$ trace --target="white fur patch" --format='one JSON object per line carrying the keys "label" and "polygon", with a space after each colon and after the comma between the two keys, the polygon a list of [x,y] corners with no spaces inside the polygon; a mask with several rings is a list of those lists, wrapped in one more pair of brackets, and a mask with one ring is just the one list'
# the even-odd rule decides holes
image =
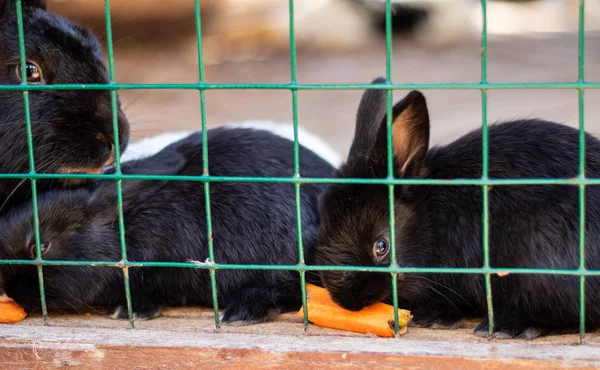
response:
{"label": "white fur patch", "polygon": [[122,310],[122,307],[120,306],[115,309],[115,310],[112,314],[108,316],[110,319],[117,320],[119,319],[119,316]]}
{"label": "white fur patch", "polygon": [[[196,131],[181,131],[179,132],[167,132],[151,137],[142,139],[130,144],[127,150],[121,157],[121,162],[125,162],[145,158],[155,154],[169,145],[186,137]],[[318,136],[298,126],[298,135],[299,143],[316,154],[335,167],[341,165],[341,160],[338,154],[326,143]],[[294,130],[292,124],[277,123],[270,121],[265,121],[258,120],[254,121],[247,121],[225,125],[226,128],[251,128],[270,132],[280,137],[293,141],[294,139]]]}
{"label": "white fur patch", "polygon": [[194,131],[182,131],[178,132],[167,132],[151,137],[142,139],[130,144],[127,149],[126,152],[121,155],[121,162],[125,162],[145,158],[157,153],[172,143],[180,140],[190,135]]}
{"label": "white fur patch", "polygon": [[[300,145],[312,151],[319,156],[335,167],[337,167],[341,164],[341,160],[338,154],[324,141],[318,136],[301,127],[298,127],[298,138]],[[294,129],[292,124],[280,123],[269,121],[255,120],[257,121],[246,121],[239,123],[226,124],[225,127],[232,128],[250,128],[267,131],[286,139],[293,141],[294,139]]]}

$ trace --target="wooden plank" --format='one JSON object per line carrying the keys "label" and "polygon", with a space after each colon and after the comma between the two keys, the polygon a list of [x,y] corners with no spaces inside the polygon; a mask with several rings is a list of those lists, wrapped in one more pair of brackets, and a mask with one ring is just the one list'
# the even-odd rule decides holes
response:
{"label": "wooden plank", "polygon": [[0,327],[0,338],[1,368],[33,369],[72,366],[92,369],[137,368],[165,368],[174,369],[193,368],[260,369],[272,369],[285,367],[291,369],[305,369],[308,365],[321,369],[361,368],[375,366],[379,369],[395,368],[434,369],[540,369],[590,369],[600,367],[600,352],[596,346],[561,346],[510,341],[477,342],[421,340],[400,338],[396,339],[327,336],[248,334],[196,332],[176,332],[161,330],[140,330],[38,326],[6,325]]}
{"label": "wooden plank", "polygon": [[396,369],[400,368],[441,370],[454,369],[493,370],[516,369],[522,370],[531,369],[594,369],[594,366],[566,366],[559,364],[540,361],[485,359],[487,360],[458,357],[385,355],[369,353],[304,352],[270,352],[248,349],[211,349],[148,347],[96,347],[92,349],[24,348],[2,348],[2,368],[35,369],[70,367],[92,369],[153,369],[157,368],[174,369],[185,369],[189,368],[242,370],[261,369],[265,370],[274,369],[304,370],[310,367],[321,369],[362,369],[374,367],[378,369]]}

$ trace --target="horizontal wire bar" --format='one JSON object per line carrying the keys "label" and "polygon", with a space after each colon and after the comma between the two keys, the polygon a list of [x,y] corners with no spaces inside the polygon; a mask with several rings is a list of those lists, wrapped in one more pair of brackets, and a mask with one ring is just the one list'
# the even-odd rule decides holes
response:
{"label": "horizontal wire bar", "polygon": [[116,83],[106,84],[67,84],[45,85],[0,85],[0,91],[85,90],[126,90],[159,89],[167,90],[171,89],[188,90],[229,90],[252,89],[287,90],[363,90],[368,89],[395,90],[428,89],[459,90],[486,90],[509,89],[600,89],[600,82],[554,82],[520,83],[439,83],[381,84],[366,84],[362,83],[348,84],[302,84],[294,83],[272,84],[246,84],[190,83],[150,84],[120,84]]}
{"label": "horizontal wire bar", "polygon": [[124,261],[95,261],[51,260],[0,260],[0,265],[24,265],[47,266],[86,266],[95,267],[138,268],[142,267],[153,268],[181,268],[227,270],[275,270],[298,271],[346,271],[392,273],[433,273],[482,274],[496,274],[503,276],[510,274],[527,274],[589,276],[600,276],[600,270],[574,269],[513,268],[451,268],[435,267],[431,268],[419,267],[390,267],[368,266],[338,266],[316,265],[264,265],[224,264],[200,262],[146,262]]}
{"label": "horizontal wire bar", "polygon": [[49,174],[30,173],[26,174],[0,174],[0,179],[7,178],[30,179],[89,179],[112,180],[142,180],[165,181],[187,181],[210,182],[247,182],[270,183],[301,183],[350,184],[377,185],[451,185],[455,186],[464,185],[479,186],[486,185],[490,186],[503,185],[600,185],[600,178],[554,178],[510,179],[424,179],[370,178],[320,178],[298,177],[264,177],[220,176],[199,175],[199,176],[162,175],[118,174]]}

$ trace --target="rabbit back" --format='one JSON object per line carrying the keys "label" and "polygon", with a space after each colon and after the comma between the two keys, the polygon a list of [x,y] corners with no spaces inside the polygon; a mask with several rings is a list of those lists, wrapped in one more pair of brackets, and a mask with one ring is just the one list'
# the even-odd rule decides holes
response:
{"label": "rabbit back", "polygon": [[[579,268],[579,188],[575,185],[494,185],[489,187],[489,267],[502,268],[529,268],[574,270]],[[415,217],[403,231],[399,260],[424,267],[483,267],[482,232],[482,189],[478,186],[424,186],[413,189],[418,203]],[[527,120],[491,125],[489,129],[489,179],[576,178],[579,173],[579,132],[575,129],[548,121]],[[495,336],[536,336],[548,330],[576,329],[579,321],[579,278],[561,275],[510,274],[505,276],[492,275],[493,302],[496,313]],[[426,178],[439,179],[481,178],[482,130],[477,130],[444,147],[432,148],[425,159]],[[486,312],[484,281],[481,275],[431,275],[426,277],[449,289],[441,294],[449,298],[439,300],[436,314],[423,315],[422,323],[429,325],[439,320],[440,311],[452,312],[458,310],[471,315],[480,315]],[[600,268],[600,188],[594,185],[585,187],[585,225],[586,269]],[[600,325],[600,300],[593,292],[600,288],[600,279],[590,276],[586,281],[587,312],[586,321],[590,329]],[[585,169],[587,178],[598,178],[600,174],[600,141],[590,135],[586,135]],[[482,335],[487,333],[487,321],[476,328]],[[417,250],[427,244],[426,257]],[[425,209],[423,218],[419,218],[419,209]]]}
{"label": "rabbit back", "polygon": [[[294,265],[298,263],[298,248],[295,186],[291,183],[243,182],[217,182],[210,182],[210,203],[215,263],[224,264]],[[206,263],[208,259],[208,243],[205,189],[201,181],[170,181],[150,195],[145,194],[143,200],[126,202],[125,216],[129,260],[138,262],[149,261]],[[294,174],[293,142],[264,131],[249,129],[218,128],[208,131],[209,175],[214,176],[239,177],[266,177],[291,178]],[[219,304],[226,309],[224,315],[225,321],[261,321],[282,310],[297,309],[300,303],[299,275],[296,271],[241,270],[222,269],[216,273]],[[133,302],[146,302],[148,297],[156,297],[153,305],[182,304],[213,305],[209,274],[207,269],[163,268],[140,268],[131,270]],[[302,241],[306,263],[312,263],[319,220],[318,197],[325,186],[320,184],[303,184],[300,188],[300,204],[302,223]],[[166,147],[164,152],[176,152],[185,158],[185,163],[176,175],[199,176],[203,174],[201,133],[196,133]],[[310,177],[330,177],[334,170],[326,161],[309,150],[300,147],[300,175]],[[119,280],[111,285],[111,316],[122,317],[125,312],[122,304],[124,297]],[[156,311],[141,304],[136,311],[142,315],[150,315]]]}

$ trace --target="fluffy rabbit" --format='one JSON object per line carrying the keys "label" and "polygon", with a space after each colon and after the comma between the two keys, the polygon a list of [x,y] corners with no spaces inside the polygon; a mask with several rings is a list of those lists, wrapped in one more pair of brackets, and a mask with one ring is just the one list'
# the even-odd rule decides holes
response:
{"label": "fluffy rabbit", "polygon": [[[489,241],[491,266],[499,268],[542,268],[577,269],[579,265],[578,187],[565,185],[492,186],[489,191]],[[414,186],[395,186],[395,230],[398,266],[480,268],[483,264],[482,239],[482,189],[478,186]],[[334,184],[325,189],[320,206],[322,221],[317,243],[316,263],[328,265],[388,266],[390,262],[388,210],[388,187],[379,185],[348,185]],[[566,275],[533,275],[511,274],[507,276],[492,276],[493,304],[495,315],[494,336],[531,338],[551,332],[576,331],[579,326],[579,278]],[[482,174],[482,130],[476,130],[448,145],[429,149],[429,118],[425,97],[414,90],[393,107],[393,155],[396,178],[436,179],[480,178]],[[578,130],[560,124],[537,120],[524,120],[497,124],[489,126],[489,178],[575,178],[578,174]],[[415,323],[426,326],[453,327],[466,317],[485,316],[487,312],[483,276],[467,274],[406,274],[398,275],[398,292],[400,306],[413,310]],[[337,178],[385,178],[387,174],[386,138],[386,91],[371,90],[364,93],[358,110],[355,137],[346,162],[337,171]],[[391,279],[389,273],[323,272],[322,281],[336,302],[347,309],[358,310],[376,301],[391,301]],[[587,186],[586,195],[586,268],[600,268],[600,193],[597,186]],[[600,280],[589,276],[586,287],[586,327],[591,330],[600,326]],[[586,134],[586,177],[600,177],[600,141]],[[475,328],[476,334],[487,334],[487,319]]]}
{"label": "fluffy rabbit", "polygon": [[[32,91],[29,95],[36,170],[41,173],[100,173],[105,165],[113,162],[113,124],[111,112],[111,100],[109,91]],[[87,30],[46,11],[46,1],[22,0],[27,67],[27,80],[32,84],[102,84],[110,82],[103,60],[101,46],[95,37]],[[23,93],[16,91],[1,91],[0,99],[0,173],[29,173],[28,149],[26,137]],[[14,85],[22,83],[15,2],[11,0],[0,0],[0,63],[3,67],[0,71],[0,85]],[[31,190],[28,182],[18,179],[0,179],[0,212],[4,212],[30,198]],[[129,136],[129,124],[120,108],[118,113],[121,151],[125,149]],[[42,190],[49,188],[54,181],[40,180],[38,188]],[[62,184],[73,184],[82,182],[61,180]]]}
{"label": "fluffy rabbit", "polygon": [[[210,185],[213,234],[216,262],[234,264],[294,264],[298,263],[297,248],[295,194],[293,184],[215,182]],[[201,181],[148,181],[123,181],[124,211],[128,257],[130,261],[204,261],[208,258],[204,190]],[[117,261],[121,258],[115,181],[106,181],[87,189],[63,190],[46,192],[38,199],[44,259],[56,260],[92,260]],[[282,311],[299,309],[301,302],[299,275],[294,271],[220,270],[217,274],[219,302],[225,322],[251,323],[267,320]],[[293,142],[265,131],[249,129],[218,128],[208,131],[210,174],[218,176],[265,176],[288,177],[293,176]],[[44,268],[45,288],[48,307],[57,311],[94,305],[108,306],[111,318],[127,318],[122,271],[116,268],[96,267],[51,267]],[[177,268],[130,268],[130,275],[134,310],[136,319],[149,319],[158,316],[163,306],[189,304],[212,305],[208,270]],[[201,133],[195,133],[167,147],[149,158],[124,163],[123,172],[129,174],[203,175]],[[0,259],[33,258],[35,251],[31,218],[31,208],[28,204],[0,219]],[[8,295],[29,312],[40,307],[36,267],[2,265],[0,269],[0,278]],[[319,219],[317,198],[325,186],[314,184],[301,185],[302,231],[307,263],[312,261]],[[301,176],[330,177],[335,169],[312,152],[302,147],[300,153]]]}

